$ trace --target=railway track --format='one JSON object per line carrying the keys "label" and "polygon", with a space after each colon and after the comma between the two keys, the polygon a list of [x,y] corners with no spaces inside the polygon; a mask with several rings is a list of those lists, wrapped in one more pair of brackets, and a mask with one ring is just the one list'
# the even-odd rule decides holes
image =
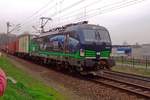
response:
{"label": "railway track", "polygon": [[145,98],[149,98],[148,100],[150,99],[150,78],[146,77],[144,77],[136,75],[119,72],[111,71],[105,71],[102,73],[98,73],[97,78],[89,78],[87,79],[93,82],[98,84],[102,84],[112,87],[117,88],[121,90],[126,91],[130,93],[132,93],[138,96],[141,96]]}
{"label": "railway track", "polygon": [[89,79],[92,81],[98,84],[102,84],[116,88],[120,89],[124,91],[126,91],[130,93],[132,93],[138,96],[142,96],[142,97],[150,99],[150,78],[146,77],[144,77],[136,75],[123,73],[119,72],[109,71],[104,71],[104,73],[103,74],[99,74],[96,79]]}
{"label": "railway track", "polygon": [[87,79],[97,84],[103,84],[107,86],[113,87],[121,90],[126,91],[129,93],[135,94],[135,95],[139,96],[150,99],[150,78],[146,77],[144,77],[136,75],[119,72],[111,71],[105,71],[102,73],[98,73],[97,78],[89,78]]}
{"label": "railway track", "polygon": [[[150,77],[147,77],[133,74],[126,73],[114,71],[104,71],[105,74],[109,74],[113,75],[111,74],[123,77],[128,78],[139,80],[141,81],[150,82]],[[149,84],[150,84],[150,83],[149,83]]]}

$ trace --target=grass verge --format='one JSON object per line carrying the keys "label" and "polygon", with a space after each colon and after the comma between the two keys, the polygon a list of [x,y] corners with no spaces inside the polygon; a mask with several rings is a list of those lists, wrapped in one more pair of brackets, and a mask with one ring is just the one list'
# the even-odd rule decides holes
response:
{"label": "grass verge", "polygon": [[7,58],[3,56],[4,57],[0,57],[0,68],[1,68],[6,72],[7,76],[10,76],[14,78],[17,82],[18,83],[14,84],[9,80],[7,82],[7,86],[6,90],[4,94],[4,96],[0,97],[0,100],[66,100],[66,98],[62,95],[52,88],[46,85],[42,82],[38,80],[34,79],[35,78],[23,71],[24,70],[19,69],[10,62]]}

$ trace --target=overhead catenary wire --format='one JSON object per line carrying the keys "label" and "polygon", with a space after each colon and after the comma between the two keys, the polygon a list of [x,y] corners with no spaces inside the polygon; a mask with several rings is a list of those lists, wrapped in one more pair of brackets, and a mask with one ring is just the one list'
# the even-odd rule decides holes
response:
{"label": "overhead catenary wire", "polygon": [[49,16],[53,17],[59,14],[64,12],[65,11],[66,11],[82,3],[87,0],[81,0],[79,1],[78,1],[66,7],[61,10],[60,10],[57,12],[58,14],[54,13],[51,15]]}
{"label": "overhead catenary wire", "polygon": [[[103,0],[98,0],[98,2],[93,2],[92,4],[86,5],[87,6],[81,7],[82,8],[76,9],[73,11],[69,13],[68,13],[66,15],[71,15],[71,16],[65,16],[65,18],[62,19],[67,19],[71,17],[74,17],[74,15],[79,14],[80,12],[78,12],[90,6],[92,6],[92,4],[94,4],[99,2]],[[111,4],[104,6],[100,8],[103,8],[117,4],[117,3],[122,3],[122,1],[121,1]],[[86,11],[86,14],[87,12],[90,12],[95,10],[95,8],[90,10],[90,11]],[[78,11],[77,13],[75,11]],[[73,16],[72,16],[72,14],[74,14]],[[61,17],[64,17],[64,16],[61,16]],[[128,1],[126,0],[126,1]],[[96,9],[97,10],[97,9]],[[75,13],[75,14],[74,13]],[[57,20],[57,19],[56,19]]]}
{"label": "overhead catenary wire", "polygon": [[[133,5],[134,5],[141,2],[145,1],[147,0],[134,0],[130,1],[123,3],[120,5],[118,5],[106,8],[107,9],[98,8],[94,10],[98,10],[97,14],[96,15],[104,14],[108,12],[114,11],[115,10],[119,10],[119,9]],[[91,16],[95,17],[94,13],[93,15],[92,13]],[[86,16],[89,18],[91,18],[91,17]],[[88,15],[90,16],[90,14]]]}
{"label": "overhead catenary wire", "polygon": [[36,11],[31,15],[27,17],[18,24],[20,25],[16,27],[11,31],[19,30],[17,29],[21,30],[19,28],[24,25],[32,18],[34,18],[32,17],[36,15],[49,5],[49,4],[53,2],[55,0],[50,0],[50,1],[46,3],[46,4]]}
{"label": "overhead catenary wire", "polygon": [[[41,15],[42,14],[46,12],[45,9],[43,12],[43,9],[47,7],[54,1],[56,0],[51,0],[48,2],[38,10],[36,11],[31,15],[27,17],[22,21],[20,22],[20,26],[25,26],[29,21],[33,20],[34,17],[38,17],[40,13]],[[49,9],[54,9],[52,8],[56,7],[56,4],[52,5]],[[16,27],[15,30],[16,30],[21,27]],[[41,13],[41,12],[42,12],[43,13]]]}
{"label": "overhead catenary wire", "polygon": [[[68,9],[76,6],[86,0],[81,0],[79,1],[78,1],[68,6],[61,10],[59,10],[59,11],[52,14],[51,17],[55,15],[57,15],[61,13],[63,11],[69,10]],[[28,17],[26,21],[25,21],[20,25],[24,26],[27,22],[31,20],[32,17],[33,19],[33,16],[37,15],[44,7],[45,9],[44,5],[43,7],[30,16]],[[51,7],[51,9],[55,7],[57,7],[57,3],[55,4]],[[45,12],[45,11],[41,13],[39,14],[41,14]],[[53,1],[54,0],[52,0],[52,1]],[[63,1],[64,0],[62,0],[62,1]],[[48,4],[47,3],[47,5],[48,5]]]}
{"label": "overhead catenary wire", "polygon": [[[123,3],[123,4],[120,6],[116,4],[112,4],[106,5],[107,6],[103,7],[103,11],[102,8],[91,9],[90,11],[86,11],[86,16],[83,17],[83,16],[79,18],[76,18],[76,20],[82,19],[86,17],[87,18],[91,18],[88,16],[93,16],[93,17],[97,15],[95,14],[99,15],[105,13],[106,11],[109,12],[112,10],[110,9],[116,10],[122,8],[122,7],[126,7],[124,3],[123,2],[126,0],[121,0],[123,1],[119,1],[122,3]],[[76,6],[86,0],[81,0],[77,2],[70,5],[66,7],[61,10],[60,10],[56,13],[55,11],[55,15],[53,12],[52,16],[53,14],[53,17],[59,15],[57,14],[63,13],[69,9],[70,6],[71,8]],[[72,18],[76,16],[68,16],[70,17],[67,16],[63,19],[66,19],[68,21],[65,21],[61,19],[61,23],[67,22],[72,20],[69,20],[68,19],[68,18]],[[146,1],[144,0],[133,0],[131,1],[127,0],[125,1],[132,2],[136,1],[134,2]],[[94,11],[97,10],[102,11],[100,12],[95,12],[91,14],[89,13]],[[108,8],[106,9],[104,11],[104,8]],[[73,14],[71,13],[69,14],[67,15],[69,15]],[[90,5],[87,5],[88,8]],[[119,6],[120,8],[116,8]],[[135,3],[131,4],[133,5]],[[86,6],[82,7],[85,8],[85,7]],[[73,11],[72,11],[73,13],[75,12]],[[98,0],[100,1],[102,0]],[[77,11],[79,11],[78,9]],[[75,19],[71,19],[73,20]],[[57,24],[56,22],[55,24]],[[113,6],[114,5],[116,6]],[[124,6],[123,5],[124,4]]]}
{"label": "overhead catenary wire", "polygon": [[[84,2],[85,1],[87,0],[81,0],[79,1],[78,1],[62,9],[57,12],[57,11],[51,15],[49,16],[52,17],[59,15],[61,13],[63,13],[68,10]],[[95,1],[90,4],[85,6],[86,7],[93,5],[93,4],[101,1],[103,0],[98,0],[96,1]],[[52,8],[57,7],[58,4],[56,2],[56,6],[55,4]],[[61,2],[64,0],[60,1]],[[59,17],[58,19],[60,19]],[[42,11],[42,13],[43,13],[43,12]]]}
{"label": "overhead catenary wire", "polygon": [[[70,15],[77,12],[74,11],[79,11],[83,9],[84,8],[88,8],[86,7],[92,6],[97,3],[103,1],[101,0],[97,0],[83,7],[81,7],[72,11],[68,12],[70,13],[65,13],[65,15]],[[56,16],[52,16],[54,17]],[[61,17],[63,17],[62,15]],[[55,19],[56,19],[57,18],[55,18]]]}
{"label": "overhead catenary wire", "polygon": [[[121,1],[111,4],[100,7],[92,9],[91,9],[88,11],[85,12],[88,13],[96,10],[100,10],[101,9],[102,10],[108,8],[116,7],[118,5],[124,5],[124,4],[133,2],[142,1],[140,0],[136,0],[128,1],[130,0],[126,0],[122,2],[123,1]],[[76,14],[72,16],[64,16],[66,17],[62,19],[67,19],[71,17],[75,17]],[[67,13],[67,15],[70,15],[74,13],[75,11],[72,11],[73,13]],[[83,7],[84,8],[79,8],[81,9],[85,8]],[[79,14],[78,12],[76,13]],[[81,10],[77,10],[79,11]],[[61,17],[63,17],[62,15]]]}
{"label": "overhead catenary wire", "polygon": [[[111,6],[112,7],[108,6],[107,5],[107,9],[102,8],[104,9],[100,8],[102,7],[94,9],[89,11],[88,13],[87,11],[87,14],[86,18],[88,18],[95,17],[95,16],[103,14],[116,10],[129,6],[142,2],[147,0],[131,0],[133,1],[124,2],[126,3],[121,3],[121,5]],[[74,17],[76,16],[72,16],[69,18],[73,18],[70,20],[68,20],[69,16],[67,19],[66,17],[66,20],[61,22],[61,23],[65,23],[70,21],[74,21],[75,20]],[[83,19],[85,16],[83,16],[79,18],[76,18],[76,21],[79,20]],[[93,12],[95,13],[88,14],[90,12],[95,11],[96,10],[99,12]]]}
{"label": "overhead catenary wire", "polygon": [[[58,15],[59,12],[60,14],[63,10],[64,13],[64,11],[76,6],[77,5],[83,2],[84,1],[86,0],[81,0],[79,1],[78,1],[70,5],[63,9],[58,12],[56,12],[49,16],[52,17]],[[44,5],[43,7],[30,16],[26,19],[30,20],[28,19],[31,18],[36,15],[44,8],[45,8]],[[56,2],[52,7],[48,9],[49,10],[54,8],[57,7],[58,3]],[[42,14],[46,12],[47,10],[46,10],[41,13],[39,14]],[[55,0],[51,0],[53,1]],[[47,3],[47,5],[48,5],[48,4]],[[46,6],[46,5],[45,4],[45,6]]]}
{"label": "overhead catenary wire", "polygon": [[27,20],[28,20],[37,14],[42,10],[48,6],[48,5],[54,1],[55,0],[51,0],[43,6],[38,10],[36,11],[31,15],[24,19],[21,23]]}

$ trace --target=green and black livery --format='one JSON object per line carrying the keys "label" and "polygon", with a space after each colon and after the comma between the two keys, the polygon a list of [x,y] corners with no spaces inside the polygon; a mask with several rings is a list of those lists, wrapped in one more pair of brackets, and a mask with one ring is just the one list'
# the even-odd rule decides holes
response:
{"label": "green and black livery", "polygon": [[110,59],[110,57],[112,46],[110,36],[108,30],[102,26],[96,25],[87,24],[87,22],[81,22],[83,23],[70,24],[63,27],[55,28],[38,36],[34,37],[33,36],[31,37],[30,35],[30,43],[29,48],[30,56],[37,57],[35,58],[40,57],[46,63],[56,63],[62,65],[58,67],[69,69],[71,71],[77,71],[83,73],[89,73],[95,71],[97,71],[103,69],[110,69],[114,64],[113,60]]}

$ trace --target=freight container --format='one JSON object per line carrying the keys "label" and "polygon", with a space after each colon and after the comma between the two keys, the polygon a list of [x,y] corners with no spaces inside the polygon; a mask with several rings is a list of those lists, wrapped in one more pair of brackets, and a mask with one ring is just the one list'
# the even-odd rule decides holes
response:
{"label": "freight container", "polygon": [[16,50],[20,53],[29,53],[29,49],[30,35],[28,34],[24,34],[18,37],[18,45],[17,43],[18,50]]}
{"label": "freight container", "polygon": [[16,53],[19,52],[19,39],[17,38],[15,42],[16,44]]}
{"label": "freight container", "polygon": [[8,43],[7,48],[7,52],[13,55],[15,54],[16,50],[16,41],[11,41],[13,42]]}

